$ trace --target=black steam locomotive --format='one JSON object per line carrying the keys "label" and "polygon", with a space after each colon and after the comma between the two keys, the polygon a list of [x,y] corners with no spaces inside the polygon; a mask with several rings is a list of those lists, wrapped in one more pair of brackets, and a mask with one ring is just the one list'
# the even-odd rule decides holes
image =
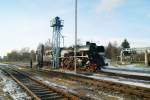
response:
{"label": "black steam locomotive", "polygon": [[[81,46],[77,46],[77,53],[76,57],[78,58],[76,58],[77,64],[77,69],[82,70],[87,70],[94,71],[99,70],[104,66],[106,65],[105,60],[105,50],[104,46],[97,46],[96,43],[94,43],[86,42],[86,45]],[[60,63],[60,68],[72,70],[74,69],[74,50],[71,46],[70,48],[61,48],[60,51],[60,60],[59,65]],[[44,65],[51,65],[52,63],[52,50],[46,50],[45,52],[44,47],[42,44],[39,48],[38,46],[37,53],[37,61],[39,66],[42,67]]]}

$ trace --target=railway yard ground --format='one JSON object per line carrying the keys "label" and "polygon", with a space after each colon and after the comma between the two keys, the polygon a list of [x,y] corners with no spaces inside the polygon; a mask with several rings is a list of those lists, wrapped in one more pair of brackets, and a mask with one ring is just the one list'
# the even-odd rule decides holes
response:
{"label": "railway yard ground", "polygon": [[[18,78],[15,73],[14,75],[13,69],[24,75],[30,76],[32,78],[41,82],[47,86],[50,87],[58,92],[56,96],[57,97],[60,91],[66,94],[75,98],[74,100],[78,99],[89,100],[149,100],[150,98],[150,78],[148,73],[144,73],[146,74],[146,76],[138,75],[131,75],[127,73],[113,73],[118,71],[112,68],[114,67],[110,67],[107,69],[103,69],[103,72],[91,73],[79,72],[81,73],[75,73],[71,71],[57,70],[50,70],[42,69],[38,70],[35,68],[29,68],[29,66],[24,64],[19,65],[19,64],[14,65],[1,65],[1,68],[3,68],[3,70],[1,70],[1,75],[2,81],[3,80],[8,79],[14,82],[10,82],[10,83],[17,84],[14,80],[10,78],[10,75],[5,75],[6,73],[2,71],[4,70],[7,72],[7,71],[18,80],[24,84],[30,91],[30,89],[35,86],[29,86],[24,83],[24,81],[21,81],[19,76]],[[2,97],[8,98],[3,100],[11,100],[13,96],[13,95],[17,95],[24,100],[24,97],[28,97],[26,98],[31,99],[32,95],[31,98],[28,93],[22,92],[25,90],[23,89],[18,84],[17,90],[19,86],[18,95],[17,93],[15,94],[8,91],[3,92],[4,88],[3,84],[0,89],[1,92],[2,90]],[[35,87],[39,89],[39,86]],[[143,73],[141,72],[136,72],[139,73]],[[5,86],[5,90],[7,90],[6,88]],[[112,70],[112,71],[109,70],[113,69]],[[2,75],[6,76],[4,77]],[[31,92],[33,92],[32,89]],[[32,93],[35,94],[37,93]],[[22,99],[17,99],[20,100]]]}

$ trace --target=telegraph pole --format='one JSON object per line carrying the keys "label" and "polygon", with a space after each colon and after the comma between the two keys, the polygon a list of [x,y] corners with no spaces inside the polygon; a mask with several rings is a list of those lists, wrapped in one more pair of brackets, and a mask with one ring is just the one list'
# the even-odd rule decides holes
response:
{"label": "telegraph pole", "polygon": [[77,70],[77,66],[76,64],[77,60],[76,62],[77,58],[76,60],[77,48],[77,4],[78,4],[77,0],[75,0],[75,41],[74,54],[74,70],[76,73]]}

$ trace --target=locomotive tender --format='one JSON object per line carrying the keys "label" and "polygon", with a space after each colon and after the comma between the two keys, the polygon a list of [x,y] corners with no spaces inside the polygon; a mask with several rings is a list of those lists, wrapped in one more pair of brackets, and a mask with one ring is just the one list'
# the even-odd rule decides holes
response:
{"label": "locomotive tender", "polygon": [[[104,66],[106,65],[105,60],[105,50],[104,46],[97,46],[96,43],[94,43],[86,42],[86,45],[81,46],[77,46],[77,60],[76,58],[77,62],[77,70],[87,70],[94,71],[99,70]],[[59,55],[60,63],[59,61],[60,68],[72,70],[74,69],[74,49],[72,47],[68,48],[64,48],[66,47],[62,48],[61,47]],[[42,67],[44,65],[50,65],[51,67],[52,61],[52,50],[50,50],[44,51],[44,47],[42,46],[40,47],[38,47],[37,52],[37,61],[39,66]]]}

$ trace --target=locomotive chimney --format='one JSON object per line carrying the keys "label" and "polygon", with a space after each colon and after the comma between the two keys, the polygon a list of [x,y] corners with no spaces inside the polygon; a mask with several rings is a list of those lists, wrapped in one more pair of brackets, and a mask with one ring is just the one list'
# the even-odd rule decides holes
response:
{"label": "locomotive chimney", "polygon": [[87,40],[86,45],[90,45],[90,42],[88,41]]}

